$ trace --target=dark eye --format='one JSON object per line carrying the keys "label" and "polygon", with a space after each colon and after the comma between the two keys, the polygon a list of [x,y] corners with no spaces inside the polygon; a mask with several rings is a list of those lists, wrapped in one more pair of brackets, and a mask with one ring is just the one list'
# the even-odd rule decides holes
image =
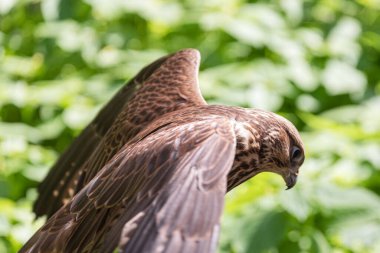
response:
{"label": "dark eye", "polygon": [[293,146],[291,153],[291,159],[292,161],[297,160],[301,158],[302,154],[301,150],[297,146]]}

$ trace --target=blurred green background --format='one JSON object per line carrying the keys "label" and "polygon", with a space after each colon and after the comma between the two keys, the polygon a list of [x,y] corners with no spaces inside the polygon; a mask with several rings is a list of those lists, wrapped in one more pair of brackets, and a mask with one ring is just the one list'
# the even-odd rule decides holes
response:
{"label": "blurred green background", "polygon": [[380,251],[380,0],[274,0],[270,1],[212,0],[163,1],[157,0],[124,1],[120,0],[0,0],[0,252],[15,252],[45,220],[35,220],[30,208],[36,196],[36,187],[58,156],[120,86],[145,65],[165,54],[187,47],[200,49],[202,56],[200,77],[201,89],[208,102],[262,108],[276,112],[293,121],[301,132],[306,145],[307,155],[297,186],[290,191],[284,191],[285,185],[279,176],[268,174],[259,175],[227,195],[219,253],[270,252],[374,252]]}

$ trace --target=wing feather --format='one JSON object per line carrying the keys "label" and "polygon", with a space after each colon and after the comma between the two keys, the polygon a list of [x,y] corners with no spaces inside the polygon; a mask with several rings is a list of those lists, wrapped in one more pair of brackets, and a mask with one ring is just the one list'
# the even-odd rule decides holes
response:
{"label": "wing feather", "polygon": [[[210,253],[215,249],[219,230],[219,221],[223,207],[227,176],[233,162],[236,144],[232,126],[227,119],[222,119],[194,122],[178,126],[169,126],[146,136],[143,140],[126,146],[68,203],[49,219],[45,225],[30,239],[20,252],[112,252],[118,247],[124,252],[168,252]],[[226,129],[222,135],[218,129]]]}
{"label": "wing feather", "polygon": [[95,118],[74,141],[53,166],[47,176],[38,188],[39,196],[34,205],[34,212],[39,216],[46,214],[50,217],[55,212],[77,192],[87,184],[97,173],[129,139],[133,138],[137,133],[153,120],[166,113],[188,106],[206,104],[199,91],[197,76],[199,61],[199,53],[192,49],[187,49],[159,59],[142,70],[126,85],[122,88],[100,112]]}

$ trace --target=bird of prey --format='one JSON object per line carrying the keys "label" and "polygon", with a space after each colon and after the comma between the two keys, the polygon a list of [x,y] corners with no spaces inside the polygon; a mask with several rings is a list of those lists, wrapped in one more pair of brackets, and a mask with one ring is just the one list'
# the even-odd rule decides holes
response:
{"label": "bird of prey", "polygon": [[170,253],[182,252],[193,253],[213,253],[216,249],[225,194],[238,185],[261,172],[273,172],[282,175],[289,189],[295,185],[299,169],[304,160],[304,150],[302,141],[296,128],[287,120],[273,113],[260,110],[218,105],[207,105],[200,92],[197,78],[200,59],[199,51],[192,49],[185,49],[159,59],[146,67],[114,96],[59,159],[39,188],[39,196],[33,209],[37,215],[48,215],[49,219],[24,246],[20,252],[110,252],[151,253],[155,252]]}

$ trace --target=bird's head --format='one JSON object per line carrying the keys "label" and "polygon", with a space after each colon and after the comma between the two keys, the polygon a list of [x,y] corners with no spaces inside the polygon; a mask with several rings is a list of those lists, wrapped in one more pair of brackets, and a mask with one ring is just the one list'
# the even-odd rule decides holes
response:
{"label": "bird's head", "polygon": [[259,145],[260,147],[258,154],[259,166],[258,170],[273,172],[282,176],[286,183],[288,189],[292,188],[296,183],[300,167],[303,163],[305,158],[304,150],[304,146],[298,131],[292,123],[286,119],[273,113],[257,110],[256,111],[261,118],[261,122],[264,123],[264,128],[263,126]]}
{"label": "bird's head", "polygon": [[[286,183],[288,189],[292,188],[296,183],[300,166],[304,163],[304,146],[297,130],[291,122],[280,116],[273,113],[257,109],[248,109],[249,119],[249,123],[239,128],[248,132],[240,136],[251,136],[251,141],[244,143],[238,141],[237,161],[239,161],[236,166],[244,169],[245,166],[250,167],[254,175],[263,172],[273,172],[282,176]],[[236,183],[233,179],[230,186],[234,187],[253,175],[251,173],[238,172],[248,176],[240,179]],[[248,138],[239,138],[242,140]]]}

